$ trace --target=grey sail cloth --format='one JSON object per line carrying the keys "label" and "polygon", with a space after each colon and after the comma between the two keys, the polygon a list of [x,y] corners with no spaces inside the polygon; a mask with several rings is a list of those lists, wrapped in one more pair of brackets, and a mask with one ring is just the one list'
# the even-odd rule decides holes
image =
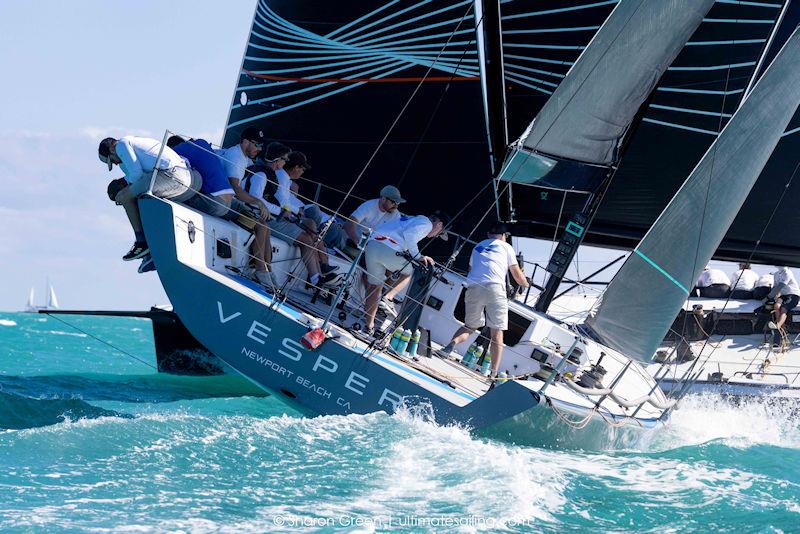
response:
{"label": "grey sail cloth", "polygon": [[[586,322],[605,344],[641,361],[649,361],[668,330],[703,268],[716,250],[763,169],[800,102],[800,34],[796,29],[773,62],[640,243],[623,265],[606,290],[596,313]],[[762,220],[752,221],[756,228],[762,228],[770,214],[765,213]],[[775,202],[782,191],[775,190]]]}
{"label": "grey sail cloth", "polygon": [[546,170],[552,163],[537,157],[532,151],[580,162],[608,166],[615,163],[621,139],[642,104],[653,90],[664,72],[683,48],[713,4],[715,0],[622,0],[601,27],[521,138],[514,145],[499,178],[531,184],[531,179],[515,175]]}

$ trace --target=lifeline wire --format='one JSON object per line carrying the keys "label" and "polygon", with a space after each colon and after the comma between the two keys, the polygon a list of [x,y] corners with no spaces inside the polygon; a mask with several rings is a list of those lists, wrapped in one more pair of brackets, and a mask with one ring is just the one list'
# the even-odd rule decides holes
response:
{"label": "lifeline wire", "polygon": [[102,343],[119,352],[126,355],[131,358],[158,371],[157,367],[148,362],[143,360],[136,356],[96,336],[91,333],[84,330],[77,326],[67,322],[56,316],[46,312],[44,314],[84,334],[101,343]]}

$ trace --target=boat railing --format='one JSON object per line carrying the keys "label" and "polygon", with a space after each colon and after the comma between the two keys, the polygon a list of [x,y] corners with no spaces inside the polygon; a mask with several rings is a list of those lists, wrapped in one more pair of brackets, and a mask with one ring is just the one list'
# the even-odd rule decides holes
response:
{"label": "boat railing", "polygon": [[[786,373],[763,372],[757,372],[735,371],[732,376],[742,376],[746,378],[750,378],[754,374],[761,376],[773,376],[783,378],[786,384],[788,385],[791,383]],[[797,373],[794,374],[797,376]]]}

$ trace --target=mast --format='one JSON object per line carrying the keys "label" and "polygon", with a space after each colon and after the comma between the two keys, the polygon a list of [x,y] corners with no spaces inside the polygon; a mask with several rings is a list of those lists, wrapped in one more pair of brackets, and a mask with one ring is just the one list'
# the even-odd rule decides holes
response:
{"label": "mast", "polygon": [[[493,177],[498,219],[501,217],[496,175],[501,168],[509,141],[506,112],[505,75],[504,68],[502,29],[500,0],[474,0],[474,7],[480,71],[491,171]],[[506,196],[505,215],[511,215],[510,194]]]}

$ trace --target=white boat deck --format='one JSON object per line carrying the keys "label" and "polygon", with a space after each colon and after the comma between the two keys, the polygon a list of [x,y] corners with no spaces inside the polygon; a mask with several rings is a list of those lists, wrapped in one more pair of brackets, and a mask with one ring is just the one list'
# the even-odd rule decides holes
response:
{"label": "white boat deck", "polygon": [[[764,335],[726,336],[713,336],[707,341],[696,341],[690,343],[692,350],[699,358],[693,372],[702,371],[699,377],[697,390],[707,390],[710,384],[720,385],[719,379],[711,375],[718,372],[722,373],[722,379],[726,384],[747,387],[767,386],[771,389],[800,389],[800,344],[794,341],[795,336],[790,334],[788,350],[784,352],[772,348],[771,343],[764,343]],[[693,361],[676,364],[670,364],[664,381],[668,383],[681,378],[691,366]],[[660,368],[662,364],[654,363],[647,368],[653,374]]]}

